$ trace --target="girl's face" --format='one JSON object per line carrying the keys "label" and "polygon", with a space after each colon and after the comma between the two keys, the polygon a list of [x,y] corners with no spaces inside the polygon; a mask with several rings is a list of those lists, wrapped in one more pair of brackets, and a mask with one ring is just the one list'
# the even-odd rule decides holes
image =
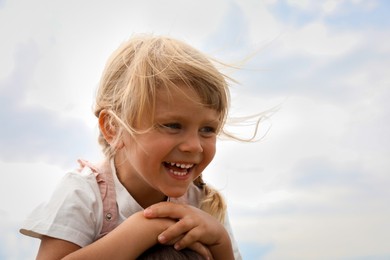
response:
{"label": "girl's face", "polygon": [[160,89],[157,93],[155,120],[151,124],[147,117],[144,123],[139,128],[143,130],[152,129],[143,134],[138,134],[133,138],[126,132],[123,136],[123,148],[117,151],[115,159],[119,178],[133,197],[143,206],[160,201],[163,196],[180,197],[186,192],[189,186],[202,172],[214,157],[216,149],[216,132],[220,124],[218,112],[214,110],[201,105],[201,101],[195,91],[181,84],[181,89],[169,91]]}

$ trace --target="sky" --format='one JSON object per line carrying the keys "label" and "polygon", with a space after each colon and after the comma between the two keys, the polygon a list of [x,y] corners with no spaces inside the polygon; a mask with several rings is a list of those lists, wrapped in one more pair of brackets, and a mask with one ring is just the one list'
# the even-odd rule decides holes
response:
{"label": "sky", "polygon": [[[101,154],[96,139],[98,131],[92,109],[95,91],[108,56],[124,41],[135,33],[154,33],[184,40],[196,48],[229,64],[240,64],[241,69],[226,71],[239,82],[231,86],[232,97],[231,116],[235,118],[273,110],[261,124],[258,142],[250,143],[220,140],[216,157],[204,174],[206,181],[221,191],[227,200],[231,224],[244,259],[278,260],[283,259],[318,259],[375,260],[390,259],[390,134],[390,19],[388,14],[390,2],[385,0],[219,0],[113,1],[0,0],[0,148],[0,173],[3,180],[0,184],[0,259],[34,259],[39,241],[18,234],[18,229],[31,210],[48,198],[63,175],[77,166],[76,159],[100,160]],[[233,127],[234,132],[245,137],[252,131],[251,127]]]}

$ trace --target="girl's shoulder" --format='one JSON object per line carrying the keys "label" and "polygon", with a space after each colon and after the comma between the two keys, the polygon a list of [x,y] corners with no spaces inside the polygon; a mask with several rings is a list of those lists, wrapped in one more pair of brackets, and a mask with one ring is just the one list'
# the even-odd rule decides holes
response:
{"label": "girl's shoulder", "polygon": [[52,197],[64,197],[75,198],[80,197],[95,201],[95,200],[99,198],[100,193],[95,174],[94,174],[93,170],[88,167],[84,167],[82,168],[76,168],[64,174],[64,175],[57,184]]}
{"label": "girl's shoulder", "polygon": [[20,231],[22,234],[39,238],[43,236],[48,236],[69,241],[81,246],[85,246],[95,240],[99,234],[103,217],[101,212],[103,208],[99,189],[94,172],[85,166],[81,171],[77,169],[67,172],[60,180],[49,199],[34,209],[24,223]]}

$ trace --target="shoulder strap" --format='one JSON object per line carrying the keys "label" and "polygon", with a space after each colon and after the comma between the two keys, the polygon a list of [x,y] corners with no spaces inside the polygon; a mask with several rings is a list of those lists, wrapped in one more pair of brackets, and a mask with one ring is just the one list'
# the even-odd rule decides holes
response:
{"label": "shoulder strap", "polygon": [[78,162],[82,168],[87,167],[91,169],[95,175],[99,188],[102,200],[103,206],[103,222],[102,229],[98,237],[99,239],[111,231],[118,226],[118,207],[116,201],[116,197],[115,186],[110,165],[109,161],[105,161],[105,162],[99,165],[95,165],[85,160],[78,160]]}

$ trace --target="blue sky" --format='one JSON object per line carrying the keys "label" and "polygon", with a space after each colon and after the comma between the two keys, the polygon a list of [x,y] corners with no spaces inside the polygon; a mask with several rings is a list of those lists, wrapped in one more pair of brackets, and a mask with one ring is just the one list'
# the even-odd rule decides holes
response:
{"label": "blue sky", "polygon": [[[18,235],[17,230],[28,213],[39,203],[46,200],[63,174],[74,167],[79,157],[97,161],[101,156],[96,140],[97,133],[96,122],[91,111],[95,89],[108,56],[118,45],[134,33],[166,34],[181,39],[227,63],[238,63],[248,57],[241,70],[227,71],[241,83],[232,86],[232,116],[247,115],[278,107],[279,111],[263,123],[261,133],[269,132],[260,142],[249,144],[222,140],[218,145],[217,157],[205,172],[207,181],[222,191],[228,201],[231,223],[245,259],[277,260],[282,259],[390,259],[390,189],[390,108],[390,22],[388,1],[363,0],[294,0],[239,0],[191,1],[187,0],[149,1],[96,1],[2,0],[0,4],[0,33],[2,37],[0,52],[0,171],[4,180],[0,185],[0,259],[32,259],[37,249],[38,241]],[[244,135],[249,131],[234,128]]]}

